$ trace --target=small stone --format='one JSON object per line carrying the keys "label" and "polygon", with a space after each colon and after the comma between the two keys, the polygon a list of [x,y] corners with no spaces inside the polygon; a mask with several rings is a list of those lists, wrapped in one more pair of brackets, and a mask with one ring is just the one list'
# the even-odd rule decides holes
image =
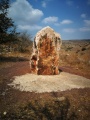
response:
{"label": "small stone", "polygon": [[75,69],[78,70],[78,68]]}
{"label": "small stone", "polygon": [[5,96],[6,93],[4,92],[3,91],[2,96]]}
{"label": "small stone", "polygon": [[67,99],[64,97],[59,97],[59,99],[58,97],[56,101],[65,101]]}
{"label": "small stone", "polygon": [[82,110],[77,110],[80,112]]}
{"label": "small stone", "polygon": [[69,56],[69,54],[65,54],[68,56]]}
{"label": "small stone", "polygon": [[3,115],[6,115],[7,114],[6,110],[4,113],[3,111]]}

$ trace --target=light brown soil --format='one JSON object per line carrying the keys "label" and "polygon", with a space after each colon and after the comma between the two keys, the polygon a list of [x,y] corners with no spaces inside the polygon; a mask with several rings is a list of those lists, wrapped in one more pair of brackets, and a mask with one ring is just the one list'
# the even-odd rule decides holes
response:
{"label": "light brown soil", "polygon": [[49,92],[57,92],[69,90],[76,88],[90,88],[90,79],[87,79],[83,77],[76,75],[64,72],[62,72],[58,75],[41,75],[27,74],[19,76],[15,76],[13,79],[12,83],[8,84],[10,86],[21,91],[40,93]]}

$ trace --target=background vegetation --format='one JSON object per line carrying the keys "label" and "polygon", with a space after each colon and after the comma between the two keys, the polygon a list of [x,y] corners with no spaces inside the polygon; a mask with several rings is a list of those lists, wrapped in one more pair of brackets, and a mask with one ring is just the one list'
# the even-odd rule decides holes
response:
{"label": "background vegetation", "polygon": [[17,33],[16,30],[16,25],[15,27],[14,22],[11,17],[10,19],[8,16],[8,10],[10,6],[9,0],[0,0],[0,55],[6,54],[6,53],[10,52],[14,53],[12,52],[23,52],[21,53],[26,52],[30,52],[31,48],[30,47],[32,46],[32,42],[31,38],[32,39],[31,35],[29,35],[26,31],[22,33]]}

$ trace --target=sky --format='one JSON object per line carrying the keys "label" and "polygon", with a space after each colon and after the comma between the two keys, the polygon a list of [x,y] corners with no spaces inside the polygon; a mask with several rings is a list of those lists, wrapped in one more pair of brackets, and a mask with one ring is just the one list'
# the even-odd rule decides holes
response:
{"label": "sky", "polygon": [[28,31],[26,32],[34,37],[38,31],[42,29],[44,27],[49,26],[52,28],[62,36],[60,37],[64,40],[81,39],[90,39],[90,0],[11,0],[10,5],[11,3],[11,7],[9,9],[9,15],[13,20],[14,21],[16,26],[17,26],[17,31],[22,32]]}

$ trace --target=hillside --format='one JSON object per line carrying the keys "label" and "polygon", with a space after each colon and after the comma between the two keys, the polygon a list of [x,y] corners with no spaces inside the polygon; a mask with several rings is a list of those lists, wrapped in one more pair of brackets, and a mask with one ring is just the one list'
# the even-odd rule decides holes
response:
{"label": "hillside", "polygon": [[[24,75],[31,72],[30,71],[29,61],[30,59],[30,52],[23,53],[16,51],[7,52],[0,55],[0,119],[3,120],[13,120],[11,119],[20,120],[25,120],[29,119],[34,120],[64,120],[89,120],[90,116],[89,109],[90,111],[90,88],[76,88],[68,90],[55,92],[47,92],[43,93],[27,92],[18,90],[13,88],[8,85],[9,84],[14,80],[14,76],[19,76]],[[69,41],[64,41],[63,39],[60,54],[60,65],[59,69],[61,73],[62,70],[62,76],[64,71],[65,72],[66,72],[79,75],[84,77],[90,79],[90,40],[76,41],[71,40]],[[31,45],[30,48],[31,50]],[[54,78],[55,80],[55,75]],[[80,84],[80,79],[79,82]],[[17,86],[18,88],[18,83]]]}
{"label": "hillside", "polygon": [[[86,76],[90,78],[90,73],[89,75],[90,71],[90,40],[69,40],[71,41],[65,40],[67,41],[63,40],[61,49],[60,54],[60,68],[63,70],[64,69],[68,70],[69,68],[70,72],[74,72],[72,70],[73,69],[75,73],[79,74],[79,73],[83,75],[84,76]],[[70,69],[71,68],[71,71]]]}

